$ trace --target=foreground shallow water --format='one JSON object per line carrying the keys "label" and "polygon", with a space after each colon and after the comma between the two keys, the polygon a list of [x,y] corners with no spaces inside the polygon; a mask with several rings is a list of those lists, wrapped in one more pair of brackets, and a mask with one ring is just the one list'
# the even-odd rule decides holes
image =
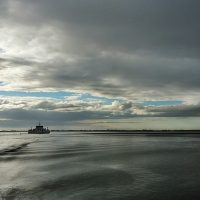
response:
{"label": "foreground shallow water", "polygon": [[53,133],[49,135],[36,135],[18,134],[14,134],[0,134],[0,199],[29,199],[34,200],[38,199],[92,200],[122,199],[133,200],[144,200],[200,199],[200,136],[156,136],[134,135],[95,135],[83,133]]}

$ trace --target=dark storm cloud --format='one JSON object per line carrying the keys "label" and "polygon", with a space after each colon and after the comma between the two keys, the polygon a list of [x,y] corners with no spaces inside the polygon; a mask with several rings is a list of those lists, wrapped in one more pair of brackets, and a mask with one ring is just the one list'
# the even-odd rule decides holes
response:
{"label": "dark storm cloud", "polygon": [[[124,97],[130,100],[156,99],[170,99],[183,98],[198,93],[200,86],[200,42],[199,38],[200,32],[199,13],[200,2],[195,0],[86,0],[82,1],[74,0],[10,0],[6,1],[0,0],[0,14],[2,27],[7,27],[10,31],[6,30],[5,35],[10,34],[16,36],[16,33],[11,31],[16,29],[19,37],[14,37],[13,41],[20,39],[19,46],[23,42],[23,53],[13,53],[17,45],[13,49],[9,46],[7,50],[11,49],[10,54],[6,58],[1,51],[0,69],[9,68],[18,68],[28,66],[19,77],[23,84],[18,83],[20,89],[31,90],[77,90],[81,92],[89,92],[118,97]],[[155,115],[172,116],[197,116],[192,106],[188,107],[142,108],[148,113],[155,113]],[[38,104],[35,108],[45,108],[49,110],[57,109],[57,105],[46,102]],[[134,106],[129,103],[125,107],[130,110]],[[15,74],[11,74],[9,81],[11,82]],[[127,116],[135,116],[128,111]],[[78,105],[69,108],[79,109]],[[15,82],[9,87],[15,87]],[[40,49],[43,53],[40,58]],[[30,84],[31,80],[36,84]]]}
{"label": "dark storm cloud", "polygon": [[59,112],[49,111],[49,112],[38,110],[27,110],[19,108],[20,109],[11,109],[0,111],[0,118],[10,120],[18,120],[22,121],[31,120],[38,121],[36,120],[41,119],[47,121],[76,121],[88,119],[95,119],[108,118],[110,114],[107,112],[94,112],[90,111],[70,112]]}
{"label": "dark storm cloud", "polygon": [[[110,119],[111,120],[128,118],[143,117],[200,117],[200,105],[187,105],[165,106],[158,106],[160,107],[151,106],[147,107],[147,106],[132,105],[132,103],[124,103],[126,104],[112,105],[112,109],[103,111],[103,109],[95,111],[89,110],[89,111],[81,109],[72,111],[59,111],[51,110],[52,106],[51,104],[49,111],[43,110],[39,110],[35,108],[28,109],[20,108],[13,108],[2,110],[0,112],[0,119],[7,120],[24,121],[28,120],[29,121],[36,121],[39,119],[46,121],[69,122],[85,120]],[[62,106],[61,105],[61,109],[65,110],[67,108]],[[138,108],[139,110],[144,112],[138,112]],[[47,103],[46,106],[50,106]]]}
{"label": "dark storm cloud", "polygon": [[51,0],[22,1],[20,1],[22,6],[30,11],[38,13],[35,15],[30,15],[29,18],[32,22],[40,16],[41,21],[48,23],[63,23],[68,31],[72,32],[75,36],[81,40],[85,40],[91,43],[95,43],[103,49],[115,49],[123,51],[133,51],[137,50],[146,51],[146,50],[159,53],[162,52],[172,54],[188,56],[198,56],[200,45],[199,36],[200,32],[199,17],[200,17],[199,10],[200,3],[195,0],[143,0],[100,0],[87,0],[83,1],[71,0],[60,0],[59,2]]}
{"label": "dark storm cloud", "polygon": [[[175,94],[178,90],[193,89],[199,89],[200,83],[199,78],[200,72],[199,67],[200,61],[198,58],[200,51],[200,39],[199,41],[200,29],[199,21],[200,15],[198,9],[200,5],[199,1],[177,0],[153,0],[149,1],[145,0],[136,0],[132,1],[128,0],[111,0],[107,1],[91,0],[82,1],[62,0],[58,2],[51,0],[24,1],[22,0],[12,6],[27,9],[24,13],[24,19],[27,15],[27,21],[37,26],[37,23],[50,24],[67,33],[74,43],[70,50],[78,56],[81,56],[91,48],[90,53],[77,63],[53,62],[52,64],[46,63],[48,71],[43,67],[34,68],[36,79],[42,78],[41,87],[46,87],[65,88],[66,86],[70,88],[96,91],[105,94],[122,96],[126,96],[130,91],[134,92],[140,90],[160,90],[164,87],[169,90],[175,90]],[[9,14],[18,16],[17,20],[23,23],[27,23],[22,20],[23,15],[15,13]],[[105,82],[105,78],[108,79],[112,77],[118,79],[118,83],[109,82]],[[66,43],[63,47],[63,51],[67,53],[70,51]],[[103,51],[109,52],[107,56],[98,56]],[[139,58],[130,58],[132,54],[141,56]],[[122,52],[120,56],[114,52]],[[28,11],[35,13],[30,15]],[[65,37],[63,37],[63,43],[65,43]],[[30,76],[34,76],[30,70]],[[40,73],[44,69],[44,74]],[[11,1],[10,5],[15,1]]]}
{"label": "dark storm cloud", "polygon": [[181,92],[189,90],[198,90],[200,86],[200,70],[199,65],[200,63],[198,59],[176,59],[176,60],[165,58],[154,57],[142,58],[144,57],[133,58],[122,55],[116,55],[99,56],[78,62],[69,64],[65,63],[64,61],[59,63],[55,62],[43,65],[38,64],[38,65],[28,72],[27,80],[31,77],[32,80],[42,80],[40,87],[52,88],[52,87],[65,89],[66,87],[75,89],[95,91],[105,95],[130,97],[137,96],[142,90],[159,90],[161,95],[163,93],[169,94],[176,95],[181,91]]}
{"label": "dark storm cloud", "polygon": [[8,66],[16,66],[14,67],[21,66],[35,66],[41,64],[39,63],[26,59],[14,57],[10,58],[1,58],[0,56],[0,69]]}
{"label": "dark storm cloud", "polygon": [[2,16],[6,14],[8,10],[8,1],[0,0],[0,12]]}
{"label": "dark storm cloud", "polygon": [[146,111],[150,113],[153,113],[154,116],[171,117],[199,117],[200,115],[200,104],[196,104],[198,105],[188,105],[170,106],[156,107],[152,107],[146,108]]}
{"label": "dark storm cloud", "polygon": [[[32,25],[39,23],[57,23],[58,29],[60,22],[65,26],[61,29],[65,28],[81,40],[86,40],[95,43],[103,48],[114,49],[116,48],[121,51],[138,50],[146,50],[155,51],[158,53],[165,50],[170,53],[183,54],[186,56],[198,56],[200,45],[199,36],[200,32],[199,17],[200,17],[199,10],[200,2],[193,0],[123,0],[87,0],[83,1],[71,0],[62,0],[58,1],[50,0],[38,0],[34,1],[30,0],[18,0],[20,1],[9,0],[9,6],[7,6],[7,11],[12,8],[14,10],[7,13],[23,24],[26,19],[28,25],[31,21]],[[0,1],[4,16],[6,4],[5,1]],[[22,13],[18,12],[20,8],[24,9]]]}

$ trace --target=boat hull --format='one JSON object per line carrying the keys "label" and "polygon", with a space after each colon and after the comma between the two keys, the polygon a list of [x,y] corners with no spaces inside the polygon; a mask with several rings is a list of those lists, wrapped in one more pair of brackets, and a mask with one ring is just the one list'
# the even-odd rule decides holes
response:
{"label": "boat hull", "polygon": [[28,130],[28,134],[49,134],[50,132],[50,131],[47,126],[47,128],[42,127],[44,126],[40,124],[40,123],[39,121],[39,125],[37,125],[33,130],[32,128]]}
{"label": "boat hull", "polygon": [[50,131],[38,131],[28,130],[28,134],[50,134]]}

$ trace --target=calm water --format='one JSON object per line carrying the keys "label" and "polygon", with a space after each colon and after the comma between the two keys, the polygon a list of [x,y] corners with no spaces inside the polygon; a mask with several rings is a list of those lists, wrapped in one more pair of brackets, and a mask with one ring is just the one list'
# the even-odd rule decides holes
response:
{"label": "calm water", "polygon": [[200,137],[196,136],[162,136],[112,135],[92,135],[73,133],[55,133],[48,135],[34,135],[18,134],[0,134],[0,199],[29,199],[33,200],[38,199],[56,200],[54,199],[77,200],[105,200],[110,199],[145,200],[192,199],[200,199]]}

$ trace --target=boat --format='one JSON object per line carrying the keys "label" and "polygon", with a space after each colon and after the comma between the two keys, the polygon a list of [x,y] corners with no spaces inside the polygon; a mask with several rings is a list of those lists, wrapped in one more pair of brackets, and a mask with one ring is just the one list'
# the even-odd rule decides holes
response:
{"label": "boat", "polygon": [[47,126],[47,128],[42,127],[44,126],[40,124],[40,121],[39,123],[33,130],[32,128],[28,130],[28,134],[49,134],[50,132],[50,131]]}

